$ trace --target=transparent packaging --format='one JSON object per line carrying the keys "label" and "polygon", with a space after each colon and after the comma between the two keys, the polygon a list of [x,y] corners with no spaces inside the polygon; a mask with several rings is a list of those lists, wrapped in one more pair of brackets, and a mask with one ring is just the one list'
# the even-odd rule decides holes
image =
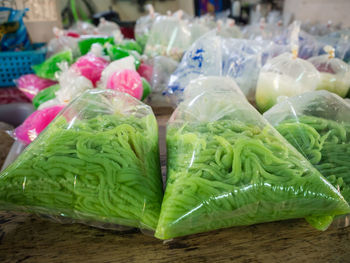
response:
{"label": "transparent packaging", "polygon": [[152,92],[148,98],[147,97],[147,102],[153,106],[167,106],[171,105],[168,100],[168,96],[165,97],[168,86],[169,80],[171,76],[177,68],[179,64],[177,61],[169,57],[163,56],[157,56],[152,59],[150,59],[149,63],[152,68],[152,74],[150,83],[152,87]]}
{"label": "transparent packaging", "polygon": [[150,5],[146,5],[146,9],[148,9],[149,14],[145,16],[143,16],[136,20],[135,29],[135,37],[136,41],[140,44],[142,48],[144,48],[147,42],[149,35],[151,29],[155,19],[159,14],[154,12],[154,10],[153,6],[149,4]]}
{"label": "transparent packaging", "polygon": [[286,51],[288,47],[275,44],[268,41],[258,41],[242,39],[224,38],[220,36],[216,31],[212,31],[197,40],[186,52],[181,62],[176,70],[170,77],[167,90],[167,94],[170,98],[173,104],[177,105],[182,100],[183,92],[188,84],[191,80],[200,76],[226,76],[234,78],[237,83],[250,102],[254,102],[255,98],[255,91],[260,70],[263,64],[268,58],[276,56]]}
{"label": "transparent packaging", "polygon": [[28,98],[31,100],[41,91],[55,84],[56,84],[56,82],[49,79],[44,79],[39,77],[34,74],[25,74],[27,75],[22,75],[19,79],[15,80],[16,85],[19,90],[23,92],[26,96]]}
{"label": "transparent packaging", "polygon": [[291,97],[292,96],[315,90],[320,81],[320,75],[316,68],[309,62],[303,59],[297,58],[296,54],[288,53],[284,53],[267,61],[260,71],[256,91],[256,102],[258,109],[262,112],[264,112],[276,104],[278,97],[283,96]]}
{"label": "transparent packaging", "polygon": [[14,130],[14,135],[16,139],[27,145],[34,141],[38,136],[50,123],[58,114],[64,107],[62,104],[57,106],[47,107],[43,109],[34,112],[19,126]]}
{"label": "transparent packaging", "polygon": [[332,46],[327,46],[323,49],[327,52],[327,54],[315,57],[308,59],[308,61],[314,65],[320,73],[321,80],[317,87],[318,90],[327,90],[331,92],[335,93],[342,97],[346,96],[349,90],[350,86],[350,66],[340,59],[335,57],[335,50]]}
{"label": "transparent packaging", "polygon": [[44,62],[40,64],[34,65],[32,67],[36,75],[42,78],[56,80],[56,75],[60,70],[59,64],[65,62],[69,64],[73,63],[73,56],[71,51],[70,50],[66,50],[55,54],[49,58],[44,61]]}
{"label": "transparent packaging", "polygon": [[153,24],[146,44],[144,53],[150,57],[154,57],[159,55],[171,57],[175,60],[179,61],[184,53],[191,44],[191,33],[188,26],[188,21],[181,19],[181,12],[176,15],[168,16],[158,16],[155,20]]}
{"label": "transparent packaging", "polygon": [[[277,130],[283,136],[306,158],[310,161],[319,172],[341,193],[348,202],[350,201],[350,104],[337,95],[326,91],[316,91],[289,98],[276,105],[263,115]],[[349,222],[350,216],[346,222]]]}
{"label": "transparent packaging", "polygon": [[79,222],[102,228],[119,229],[123,226],[130,227],[137,227],[151,230],[156,228],[163,195],[162,183],[159,160],[158,139],[158,129],[156,120],[151,108],[127,94],[111,90],[103,90],[96,89],[87,91],[65,108],[41,134],[25,150],[16,160],[0,174],[0,205],[2,209],[27,211],[32,213],[43,214],[60,222]]}
{"label": "transparent packaging", "polygon": [[61,72],[58,77],[60,88],[55,92],[56,98],[59,102],[59,104],[64,104],[66,105],[85,91],[93,88],[92,82],[80,73],[77,67],[72,67],[68,68],[68,64],[66,63],[60,64]]}
{"label": "transparent packaging", "polygon": [[343,214],[350,212],[350,207],[337,190],[295,149],[248,103],[237,87],[217,84],[201,90],[193,82],[202,82],[204,77],[193,80],[192,85],[195,91],[186,90],[184,101],[180,103],[168,122],[167,129],[167,183],[158,224],[155,234],[157,238],[166,239],[233,226],[239,226],[295,218],[305,218],[319,229],[326,229],[334,215]]}
{"label": "transparent packaging", "polygon": [[106,68],[109,63],[103,58],[97,56],[91,53],[87,53],[89,54],[79,57],[77,61],[70,67],[77,72],[78,72],[83,76],[91,81],[94,87],[96,87],[97,82],[100,80],[102,72]]}

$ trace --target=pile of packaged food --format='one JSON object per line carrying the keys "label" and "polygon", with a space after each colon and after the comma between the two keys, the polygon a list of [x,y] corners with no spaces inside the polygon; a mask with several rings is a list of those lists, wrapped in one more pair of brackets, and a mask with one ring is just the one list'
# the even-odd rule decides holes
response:
{"label": "pile of packaged food", "polygon": [[[160,239],[166,239],[223,228],[304,217],[315,229],[326,230],[335,219],[346,217],[350,212],[350,104],[345,98],[349,93],[350,84],[349,47],[344,39],[350,31],[328,32],[321,36],[310,35],[297,21],[285,27],[281,23],[269,24],[264,21],[240,29],[230,20],[214,22],[210,17],[193,18],[180,11],[173,14],[159,15],[150,8],[150,14],[138,20],[135,31],[137,41],[122,39],[118,26],[103,20],[99,26],[88,30],[82,25],[71,31],[57,31],[57,37],[48,45],[53,54],[43,63],[33,67],[35,74],[26,75],[17,80],[18,87],[30,98],[37,109],[13,134],[17,139],[29,145],[19,157],[0,174],[0,207],[45,215],[61,222],[77,222],[108,229],[138,228]],[[175,109],[167,124],[166,138],[167,152],[167,179],[163,187],[160,163],[157,122],[151,107],[146,105],[159,99]]]}

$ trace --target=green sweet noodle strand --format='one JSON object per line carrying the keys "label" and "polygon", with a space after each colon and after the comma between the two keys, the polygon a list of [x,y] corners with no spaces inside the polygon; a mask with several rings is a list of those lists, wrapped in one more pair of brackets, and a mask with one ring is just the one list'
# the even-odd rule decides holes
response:
{"label": "green sweet noodle strand", "polygon": [[269,125],[262,129],[256,125],[251,125],[235,120],[222,120],[204,123],[188,123],[179,127],[173,124],[169,125],[167,131],[168,163],[168,180],[158,224],[155,236],[161,239],[165,239],[232,226],[247,225],[264,222],[303,217],[320,218],[346,213],[350,211],[347,203],[337,191],[297,151],[291,148]]}
{"label": "green sweet noodle strand", "polygon": [[298,150],[326,177],[328,181],[338,188],[346,200],[350,203],[350,124],[346,123],[339,123],[335,121],[317,117],[309,116],[302,116],[297,119],[288,119],[280,123],[275,128]]}
{"label": "green sweet noodle strand", "polygon": [[0,202],[4,207],[22,209],[33,212],[45,213],[49,215],[61,215],[82,221],[98,221],[115,224],[154,229],[157,225],[163,194],[159,163],[157,122],[152,114],[140,119],[131,116],[125,117],[114,115],[102,115],[86,120],[76,120],[72,126],[62,116],[55,120],[43,134],[29,146],[27,150],[8,168],[0,174]]}

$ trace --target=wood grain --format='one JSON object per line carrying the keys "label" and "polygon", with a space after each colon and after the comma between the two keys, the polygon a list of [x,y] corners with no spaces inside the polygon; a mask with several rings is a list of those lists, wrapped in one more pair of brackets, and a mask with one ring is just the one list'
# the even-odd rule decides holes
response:
{"label": "wood grain", "polygon": [[[93,263],[108,262],[236,262],[240,263],[257,262],[283,262],[287,263],[298,262],[306,263],[313,262],[350,263],[350,228],[339,228],[333,227],[324,232],[318,231],[309,226],[304,220],[292,220],[255,225],[254,226],[229,228],[180,238],[165,242],[156,239],[149,234],[145,235],[136,230],[121,232],[102,230],[79,224],[63,225],[23,213],[0,212],[0,262],[89,262]],[[162,164],[165,162],[165,151],[164,138],[166,121],[169,116],[168,113],[159,116]]]}

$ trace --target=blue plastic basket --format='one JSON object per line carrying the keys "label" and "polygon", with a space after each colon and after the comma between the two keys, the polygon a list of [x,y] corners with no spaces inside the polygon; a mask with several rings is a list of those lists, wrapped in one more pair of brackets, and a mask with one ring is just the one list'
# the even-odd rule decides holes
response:
{"label": "blue plastic basket", "polygon": [[33,46],[34,50],[27,51],[7,52],[0,52],[0,87],[10,87],[16,85],[12,80],[19,78],[21,75],[33,73],[31,66],[37,64],[41,63],[45,60],[46,50],[47,49],[43,48],[44,44],[40,43],[41,44],[34,44]]}

